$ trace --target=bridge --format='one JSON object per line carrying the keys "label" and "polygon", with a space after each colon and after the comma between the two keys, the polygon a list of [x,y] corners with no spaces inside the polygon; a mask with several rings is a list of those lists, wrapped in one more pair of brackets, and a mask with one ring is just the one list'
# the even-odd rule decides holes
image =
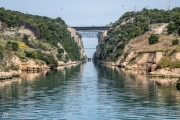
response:
{"label": "bridge", "polygon": [[77,31],[82,32],[88,32],[86,31],[93,32],[101,32],[109,29],[111,27],[109,26],[77,26],[75,27],[75,26],[71,28],[73,28]]}
{"label": "bridge", "polygon": [[110,26],[70,26],[73,28],[78,32],[80,33],[83,38],[97,38],[98,37],[98,33],[101,32],[106,31],[104,30],[109,30]]}

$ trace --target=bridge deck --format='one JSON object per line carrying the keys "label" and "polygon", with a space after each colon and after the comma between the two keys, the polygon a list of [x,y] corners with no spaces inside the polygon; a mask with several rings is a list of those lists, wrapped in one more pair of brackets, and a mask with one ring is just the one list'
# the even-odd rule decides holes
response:
{"label": "bridge deck", "polygon": [[109,26],[73,26],[75,27],[71,27],[73,28],[77,31],[102,31],[107,30],[111,27]]}

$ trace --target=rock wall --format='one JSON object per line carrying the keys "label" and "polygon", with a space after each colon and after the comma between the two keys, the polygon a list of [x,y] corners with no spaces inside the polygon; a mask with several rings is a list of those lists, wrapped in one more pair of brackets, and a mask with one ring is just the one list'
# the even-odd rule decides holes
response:
{"label": "rock wall", "polygon": [[7,68],[8,66],[11,67],[12,65],[17,67],[15,68],[17,69],[13,69],[13,68],[8,71],[7,72],[3,71],[0,70],[0,80],[3,79],[8,79],[14,77],[20,77],[22,73],[22,71],[30,71],[37,72],[44,71],[46,69],[50,69],[50,67],[46,65],[46,63],[42,61],[41,60],[41,64],[39,64],[32,60],[29,60],[25,62],[21,62],[19,58],[19,56],[18,58],[15,54],[13,57],[12,55],[12,58],[7,61]]}
{"label": "rock wall", "polygon": [[147,69],[151,71],[154,71],[156,68],[158,62],[163,58],[163,54],[165,53],[161,52],[147,53],[136,53],[135,51],[131,51],[126,58],[124,62],[121,63],[122,66],[124,66],[129,69]]}
{"label": "rock wall", "polygon": [[58,42],[58,46],[62,49],[64,50],[63,57],[64,59],[65,55],[67,55],[67,53],[61,44],[59,43]]}
{"label": "rock wall", "polygon": [[74,29],[70,27],[68,27],[68,31],[71,33],[71,37],[73,37],[75,41],[78,45],[80,48],[80,50],[81,58],[85,58],[86,56],[85,51],[83,45],[82,39],[78,36],[78,34],[75,29]]}
{"label": "rock wall", "polygon": [[[103,58],[106,54],[106,49],[101,48],[105,46],[102,46],[103,43],[104,45],[104,37],[108,36],[107,35],[107,31],[105,31],[100,33],[99,32],[98,40],[98,44],[96,48],[96,52],[94,57],[98,57],[101,56]],[[103,62],[102,60],[101,62]],[[100,61],[99,60],[99,62],[100,62]]]}

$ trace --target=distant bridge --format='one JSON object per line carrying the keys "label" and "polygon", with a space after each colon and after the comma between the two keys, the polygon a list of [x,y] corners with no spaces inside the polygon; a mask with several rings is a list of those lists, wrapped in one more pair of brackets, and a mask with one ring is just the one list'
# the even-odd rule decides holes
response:
{"label": "distant bridge", "polygon": [[91,32],[101,32],[107,30],[109,30],[110,26],[75,26],[71,28],[74,28],[76,31],[81,32],[79,31],[84,32],[88,32],[86,31]]}
{"label": "distant bridge", "polygon": [[83,48],[86,49],[97,49],[95,48]]}
{"label": "distant bridge", "polygon": [[108,30],[109,30],[110,26],[70,26],[73,28],[83,36],[81,37],[90,38],[97,38],[98,37],[98,33],[101,32]]}

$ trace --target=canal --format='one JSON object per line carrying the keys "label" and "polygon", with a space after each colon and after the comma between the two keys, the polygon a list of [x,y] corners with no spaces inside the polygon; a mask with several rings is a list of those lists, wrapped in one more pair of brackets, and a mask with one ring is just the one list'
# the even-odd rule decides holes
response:
{"label": "canal", "polygon": [[122,69],[110,67],[92,63],[91,61],[83,64],[64,68],[59,68],[59,70],[40,73],[23,73],[22,78],[15,78],[12,80],[8,80],[0,81],[0,119],[6,119],[2,117],[8,117],[10,119],[47,120],[108,120],[141,119],[151,120],[160,119],[180,119],[180,92],[176,88],[174,82],[177,79],[149,79],[145,71],[129,71]]}
{"label": "canal", "polygon": [[[42,73],[23,73],[21,78],[14,78],[11,80],[6,80],[0,81],[0,119],[6,119],[13,120],[11,119],[44,120],[113,120],[136,119],[156,120],[163,119],[180,119],[180,92],[176,88],[175,83],[178,79],[150,79],[145,71],[128,71],[123,69],[95,64],[91,62],[88,62],[83,64],[59,68],[58,70],[50,71],[46,71]],[[98,41],[94,38],[83,38],[83,44],[85,48],[95,48]],[[92,58],[95,49],[85,49],[88,58]]]}

